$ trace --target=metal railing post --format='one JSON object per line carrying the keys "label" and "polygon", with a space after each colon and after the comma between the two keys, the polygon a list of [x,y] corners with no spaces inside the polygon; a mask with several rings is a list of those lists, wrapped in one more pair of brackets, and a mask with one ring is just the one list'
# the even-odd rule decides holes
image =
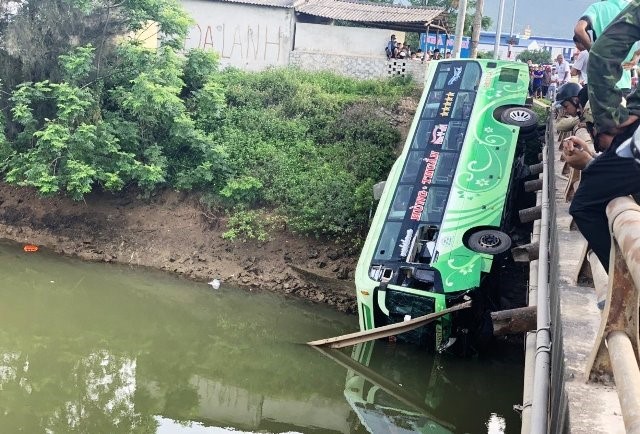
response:
{"label": "metal railing post", "polygon": [[611,200],[606,210],[612,237],[606,304],[596,341],[587,365],[587,373],[590,380],[613,375],[627,433],[640,434],[640,370],[638,365],[639,333],[640,282],[640,258],[637,254],[640,248],[640,207],[630,197],[622,197]]}
{"label": "metal railing post", "polygon": [[607,342],[614,378],[618,379],[616,382],[616,387],[623,415],[624,422],[627,434],[635,434],[640,433],[640,371],[634,353],[630,338],[624,331],[612,331],[607,338]]}

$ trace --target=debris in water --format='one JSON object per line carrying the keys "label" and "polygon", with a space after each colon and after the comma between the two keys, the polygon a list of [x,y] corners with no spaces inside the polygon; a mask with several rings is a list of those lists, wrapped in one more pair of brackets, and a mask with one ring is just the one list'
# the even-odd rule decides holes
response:
{"label": "debris in water", "polygon": [[209,286],[210,284],[212,288],[217,290],[218,289],[220,288],[220,280],[216,279],[211,280],[213,281],[208,282]]}

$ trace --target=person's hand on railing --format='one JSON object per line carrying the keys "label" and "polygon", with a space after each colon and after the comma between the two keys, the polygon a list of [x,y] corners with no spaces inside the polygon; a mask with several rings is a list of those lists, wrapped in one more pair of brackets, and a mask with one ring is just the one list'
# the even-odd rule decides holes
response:
{"label": "person's hand on railing", "polygon": [[640,50],[636,50],[633,55],[632,59],[629,61],[623,62],[622,65],[623,69],[628,70],[634,69],[638,64],[640,60]]}
{"label": "person's hand on railing", "polygon": [[583,170],[593,158],[591,154],[588,150],[587,144],[581,139],[575,136],[571,136],[562,141],[562,152],[568,165],[577,170]]}

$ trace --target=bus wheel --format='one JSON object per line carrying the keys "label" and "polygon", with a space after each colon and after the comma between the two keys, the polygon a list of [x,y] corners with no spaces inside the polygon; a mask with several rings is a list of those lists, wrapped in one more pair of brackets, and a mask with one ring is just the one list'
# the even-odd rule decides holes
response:
{"label": "bus wheel", "polygon": [[495,229],[483,229],[474,232],[469,235],[467,242],[468,248],[478,253],[499,254],[508,250],[511,246],[511,238],[505,233]]}
{"label": "bus wheel", "polygon": [[538,117],[536,113],[530,109],[523,107],[509,107],[500,114],[500,118],[503,123],[520,127],[523,133],[529,132],[537,128]]}

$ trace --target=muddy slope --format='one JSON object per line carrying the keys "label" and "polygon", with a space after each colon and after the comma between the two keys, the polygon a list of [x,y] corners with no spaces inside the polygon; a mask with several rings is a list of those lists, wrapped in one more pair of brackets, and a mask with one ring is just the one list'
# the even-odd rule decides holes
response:
{"label": "muddy slope", "polygon": [[86,260],[112,262],[157,268],[205,282],[217,277],[225,284],[290,294],[331,305],[345,312],[355,312],[355,290],[353,286],[353,276],[357,256],[345,254],[339,247],[309,238],[295,237],[286,233],[274,233],[271,241],[263,242],[224,241],[221,236],[225,229],[224,218],[206,214],[194,196],[172,191],[162,192],[148,199],[142,199],[131,193],[121,195],[95,194],[88,196],[84,202],[77,202],[64,198],[40,198],[32,190],[0,184],[0,236],[22,243],[33,243],[66,255],[76,256]]}

